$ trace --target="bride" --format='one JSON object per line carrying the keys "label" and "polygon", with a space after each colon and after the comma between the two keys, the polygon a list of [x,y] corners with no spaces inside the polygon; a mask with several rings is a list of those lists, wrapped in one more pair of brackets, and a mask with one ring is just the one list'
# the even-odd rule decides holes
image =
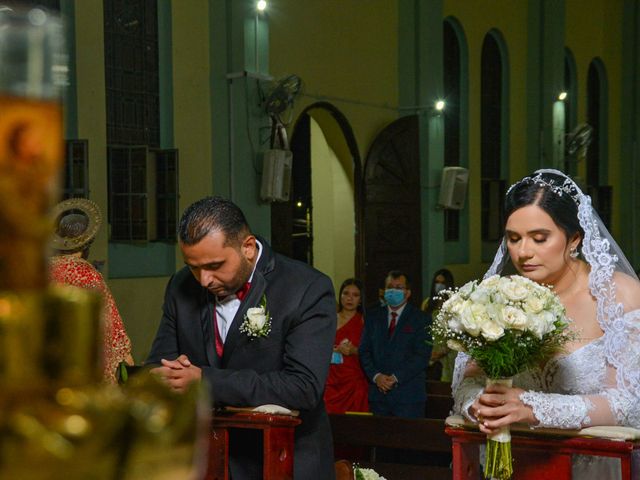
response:
{"label": "bride", "polygon": [[[481,432],[492,433],[502,426],[517,422],[529,424],[531,428],[546,427],[573,429],[599,425],[619,425],[640,428],[640,283],[632,268],[591,205],[591,201],[569,177],[556,170],[539,170],[513,185],[506,194],[505,213],[506,223],[503,241],[486,276],[500,273],[509,259],[519,274],[539,283],[552,286],[566,309],[575,337],[562,354],[539,368],[515,376],[513,388],[498,386],[483,389],[485,377],[479,368],[463,353],[457,357],[453,383],[455,411],[478,423]],[[603,457],[575,456],[573,464],[573,479],[620,479],[620,460]]]}

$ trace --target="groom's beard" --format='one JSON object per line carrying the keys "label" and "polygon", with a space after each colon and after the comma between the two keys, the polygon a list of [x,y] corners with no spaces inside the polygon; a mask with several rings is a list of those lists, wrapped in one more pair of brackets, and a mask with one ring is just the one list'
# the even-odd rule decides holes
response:
{"label": "groom's beard", "polygon": [[240,263],[236,274],[228,284],[224,285],[222,290],[219,286],[212,288],[208,289],[220,299],[224,298],[235,293],[242,288],[249,279],[253,270],[254,266],[245,256],[241,254]]}

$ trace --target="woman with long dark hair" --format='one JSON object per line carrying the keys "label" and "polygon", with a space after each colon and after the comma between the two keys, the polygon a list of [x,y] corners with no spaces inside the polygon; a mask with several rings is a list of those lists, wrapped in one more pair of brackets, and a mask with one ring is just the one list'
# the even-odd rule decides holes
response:
{"label": "woman with long dark hair", "polygon": [[[429,317],[429,322],[432,322],[433,317],[438,313],[445,298],[440,295],[443,291],[455,288],[454,278],[452,272],[446,268],[442,268],[435,272],[432,279],[429,297],[423,301],[421,308]],[[451,382],[455,360],[456,352],[449,349],[446,345],[434,344],[427,374],[428,378],[447,382]]]}
{"label": "woman with long dark hair", "polygon": [[[516,422],[529,424],[532,428],[541,427],[579,429],[589,426],[616,425],[640,428],[640,283],[632,268],[591,205],[591,199],[567,176],[557,170],[540,170],[516,183],[507,192],[505,206],[505,236],[486,276],[500,273],[507,261],[511,261],[519,274],[539,283],[551,286],[564,306],[575,336],[563,353],[540,367],[515,376],[512,388],[497,386],[484,389],[484,373],[464,354],[458,355],[453,385],[456,410],[477,423],[483,433],[493,433],[499,428]],[[606,457],[574,456],[573,479],[620,479],[620,460]]]}
{"label": "woman with long dark hair", "polygon": [[368,382],[359,362],[358,349],[364,325],[363,312],[363,286],[359,280],[351,278],[344,281],[340,288],[339,293],[337,320],[337,328],[329,374],[326,385],[324,397],[326,408],[329,413],[343,413],[347,411],[368,412]]}

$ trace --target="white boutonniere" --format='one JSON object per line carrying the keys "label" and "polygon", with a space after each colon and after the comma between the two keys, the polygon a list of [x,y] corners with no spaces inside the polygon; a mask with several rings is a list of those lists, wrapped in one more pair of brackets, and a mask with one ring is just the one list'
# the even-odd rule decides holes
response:
{"label": "white boutonniere", "polygon": [[247,335],[251,339],[268,336],[271,330],[271,318],[267,309],[266,295],[263,295],[259,306],[248,309],[244,316],[244,320],[239,329],[243,333]]}

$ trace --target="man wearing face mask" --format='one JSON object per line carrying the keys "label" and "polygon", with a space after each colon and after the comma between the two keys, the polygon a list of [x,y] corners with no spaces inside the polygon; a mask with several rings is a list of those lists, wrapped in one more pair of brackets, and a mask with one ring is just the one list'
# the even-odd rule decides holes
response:
{"label": "man wearing face mask", "polygon": [[371,411],[376,415],[410,417],[424,417],[426,396],[425,385],[425,373],[431,353],[431,346],[427,344],[427,331],[428,317],[416,307],[408,302],[411,295],[411,288],[407,275],[400,271],[393,270],[386,276],[384,296],[386,305],[368,310],[365,319],[365,325],[359,349],[361,364],[370,382],[369,391],[369,402]]}

